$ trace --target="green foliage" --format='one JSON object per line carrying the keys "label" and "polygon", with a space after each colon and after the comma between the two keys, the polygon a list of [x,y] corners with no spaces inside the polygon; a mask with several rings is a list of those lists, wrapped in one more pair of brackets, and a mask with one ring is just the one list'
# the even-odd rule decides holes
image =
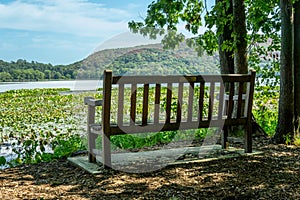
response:
{"label": "green foliage", "polygon": [[293,135],[289,133],[285,135],[284,136],[284,141],[286,145],[291,145],[293,140],[292,136]]}
{"label": "green foliage", "polygon": [[6,158],[4,156],[0,156],[0,166],[7,164],[6,163]]}
{"label": "green foliage", "polygon": [[29,163],[48,162],[54,159],[60,159],[58,158],[68,157],[71,153],[83,148],[82,143],[82,138],[78,134],[72,133],[69,128],[70,133],[60,133],[56,135],[49,131],[46,132],[45,134],[41,133],[21,134],[21,137],[18,138],[17,144],[13,144],[14,147],[13,150],[17,155],[17,159],[16,159],[18,163]]}
{"label": "green foliage", "polygon": [[[206,23],[205,25],[210,29],[203,34],[204,35],[198,34],[201,26],[203,26],[202,15],[204,12],[204,8],[203,1],[196,1],[192,0],[182,1],[168,1],[161,0],[151,3],[148,7],[147,15],[144,22],[136,22],[132,21],[128,23],[129,28],[135,33],[139,33],[145,36],[149,35],[151,39],[155,33],[160,35],[165,34],[164,38],[162,42],[165,48],[173,49],[183,42],[185,38],[183,34],[177,32],[177,25],[181,22],[186,23],[185,27],[187,31],[191,32],[195,37],[189,38],[190,42],[186,43],[197,51],[199,55],[202,55],[204,49],[210,55],[214,53],[217,48],[217,41],[216,34],[211,30],[215,24],[215,22],[223,22],[223,19],[219,17],[214,18],[206,14],[205,19]],[[168,31],[161,31],[165,29],[164,28]],[[162,30],[160,31],[154,31],[156,30]]]}
{"label": "green foliage", "polygon": [[[153,133],[145,133],[131,134],[112,136],[111,141],[113,145],[114,148],[119,149],[134,149],[138,148],[149,147],[157,145],[167,145],[170,143],[180,141],[184,141],[189,140],[187,141],[198,140],[203,140],[206,136],[208,132],[209,129],[197,129],[195,130],[169,131]],[[101,140],[97,142],[101,143]],[[101,144],[100,146],[101,149]]]}
{"label": "green foliage", "polygon": [[71,153],[75,152],[84,148],[85,148],[83,145],[83,141],[82,137],[78,134],[72,134],[71,132],[68,134],[61,134],[55,137],[55,138],[52,144],[53,146],[53,155],[56,159],[57,158],[67,157],[71,155]]}
{"label": "green foliage", "polygon": [[[248,30],[249,30],[253,33],[255,33],[262,32],[265,38],[273,38],[272,36],[273,34],[278,35],[278,33],[277,33],[280,29],[280,16],[279,1],[277,0],[270,0],[266,2],[267,1],[261,0],[246,0],[245,3],[248,9],[247,16],[248,26]],[[256,35],[252,34],[252,37]]]}
{"label": "green foliage", "polygon": [[0,72],[0,80],[2,80],[4,82],[8,82],[13,80],[13,77],[9,74],[11,73],[5,72]]}
{"label": "green foliage", "polygon": [[[129,28],[135,33],[139,33],[152,36],[156,34],[162,35],[166,32],[162,31],[153,31],[167,29],[168,31],[165,36],[166,39],[169,34],[175,34],[172,32],[177,31],[177,25],[181,22],[185,23],[185,28],[194,35],[198,45],[203,47],[208,52],[212,52],[216,50],[216,45],[217,37],[224,32],[225,26],[230,25],[226,28],[233,31],[233,14],[228,14],[227,10],[232,9],[229,1],[220,1],[210,9],[204,8],[203,1],[185,0],[187,1],[173,1],[157,0],[159,1],[154,1],[148,6],[147,15],[143,22],[136,22],[132,21],[128,23]],[[254,44],[261,41],[260,35],[264,35],[265,39],[272,39],[278,37],[280,28],[280,12],[278,0],[272,0],[268,1],[260,0],[245,0],[245,4],[247,12],[246,20],[247,22],[247,30],[251,33],[249,39],[249,44]],[[226,40],[222,45],[222,49],[233,48],[233,44],[227,42]],[[199,33],[200,28],[203,24],[203,20],[207,29],[203,35]],[[175,38],[170,40],[165,39],[168,43],[172,42],[179,45],[179,41]],[[211,30],[215,27],[217,27],[217,32]]]}
{"label": "green foliage", "polygon": [[278,105],[279,95],[278,86],[277,86],[274,91],[274,87],[270,86],[261,86],[256,88],[259,89],[255,92],[253,110],[253,114],[257,122],[264,130],[269,136],[272,136],[275,132],[278,120]]}
{"label": "green foliage", "polygon": [[117,136],[113,136],[111,139],[112,144],[121,149],[125,149],[138,148],[147,147],[159,144],[165,144],[171,142],[174,138],[177,132],[178,131],[166,131],[168,132],[148,133],[143,133],[132,135],[134,134],[129,134]]}
{"label": "green foliage", "polygon": [[295,145],[299,147],[300,147],[300,134],[299,133],[295,135],[294,140],[294,145]]}

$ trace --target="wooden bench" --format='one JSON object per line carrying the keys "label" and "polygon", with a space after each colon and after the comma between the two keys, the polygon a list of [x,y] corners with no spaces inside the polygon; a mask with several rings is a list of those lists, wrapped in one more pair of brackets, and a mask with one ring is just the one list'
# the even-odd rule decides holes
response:
{"label": "wooden bench", "polygon": [[[178,75],[166,76],[113,76],[111,70],[105,70],[103,78],[103,100],[97,100],[91,97],[85,97],[84,101],[88,108],[88,114],[87,123],[89,162],[96,162],[96,157],[95,153],[96,145],[95,140],[100,134],[102,137],[102,160],[104,167],[111,167],[111,150],[110,137],[114,135],[151,132],[218,127],[223,130],[221,142],[222,148],[226,148],[228,132],[228,127],[234,125],[243,125],[245,128],[245,152],[248,153],[252,152],[252,127],[251,123],[253,98],[255,79],[255,71],[251,71],[247,74],[209,75],[186,75],[182,76]],[[102,106],[101,111],[101,124],[95,124],[95,115],[97,106]]]}

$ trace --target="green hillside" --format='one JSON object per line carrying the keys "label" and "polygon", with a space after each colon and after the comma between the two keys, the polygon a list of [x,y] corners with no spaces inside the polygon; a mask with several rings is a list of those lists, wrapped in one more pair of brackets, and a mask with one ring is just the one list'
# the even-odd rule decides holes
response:
{"label": "green hillside", "polygon": [[210,56],[204,55],[200,57],[191,49],[184,45],[175,50],[166,50],[159,44],[154,45],[147,45],[129,48],[124,48],[105,50],[97,52],[91,55],[84,60],[76,64],[80,69],[77,78],[82,79],[91,78],[96,79],[102,75],[104,69],[111,69],[115,75],[138,75],[142,74],[146,75],[161,74],[192,74],[215,73],[219,71],[217,67],[218,61],[218,56]]}
{"label": "green hillside", "polygon": [[172,50],[164,50],[161,44],[153,44],[134,47],[102,50],[94,53],[83,60],[67,65],[58,65],[54,66],[50,64],[46,64],[35,62],[29,62],[21,59],[16,62],[10,62],[0,61],[0,81],[21,81],[44,80],[84,79],[99,79],[102,75],[104,69],[111,69],[115,75],[122,75],[127,74],[132,75],[143,74],[147,75],[156,74],[192,74],[215,73],[219,71],[217,67],[218,61],[218,57],[204,55],[200,57],[191,49],[185,45],[181,45],[178,49]]}

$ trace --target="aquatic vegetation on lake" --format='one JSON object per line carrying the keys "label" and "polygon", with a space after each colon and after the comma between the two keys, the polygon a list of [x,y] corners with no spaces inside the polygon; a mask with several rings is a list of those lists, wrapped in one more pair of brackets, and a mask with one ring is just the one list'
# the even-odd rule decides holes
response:
{"label": "aquatic vegetation on lake", "polygon": [[[82,100],[83,97],[79,94],[75,95],[71,94],[63,95],[59,93],[68,89],[34,89],[32,90],[13,90],[0,94],[0,124],[1,142],[5,142],[8,140],[15,139],[12,144],[14,153],[17,153],[17,158],[13,161],[13,164],[38,162],[43,161],[48,161],[51,159],[66,156],[75,151],[84,147],[82,138],[85,134],[84,128],[86,123],[84,122],[85,116]],[[2,157],[2,163],[4,162]]]}

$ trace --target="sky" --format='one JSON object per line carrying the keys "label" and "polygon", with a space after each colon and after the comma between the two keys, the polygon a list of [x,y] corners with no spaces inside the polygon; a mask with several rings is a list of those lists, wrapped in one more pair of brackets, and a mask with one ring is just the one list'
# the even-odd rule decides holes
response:
{"label": "sky", "polygon": [[[54,65],[61,64],[70,64],[83,59],[95,51],[101,49],[101,46],[107,46],[116,37],[129,31],[128,26],[128,22],[133,20],[140,21],[146,16],[147,6],[154,0],[0,0],[0,60],[9,61],[15,61],[19,59],[24,59],[28,61],[35,61],[45,63],[50,63]],[[209,3],[215,0],[208,0]]]}

